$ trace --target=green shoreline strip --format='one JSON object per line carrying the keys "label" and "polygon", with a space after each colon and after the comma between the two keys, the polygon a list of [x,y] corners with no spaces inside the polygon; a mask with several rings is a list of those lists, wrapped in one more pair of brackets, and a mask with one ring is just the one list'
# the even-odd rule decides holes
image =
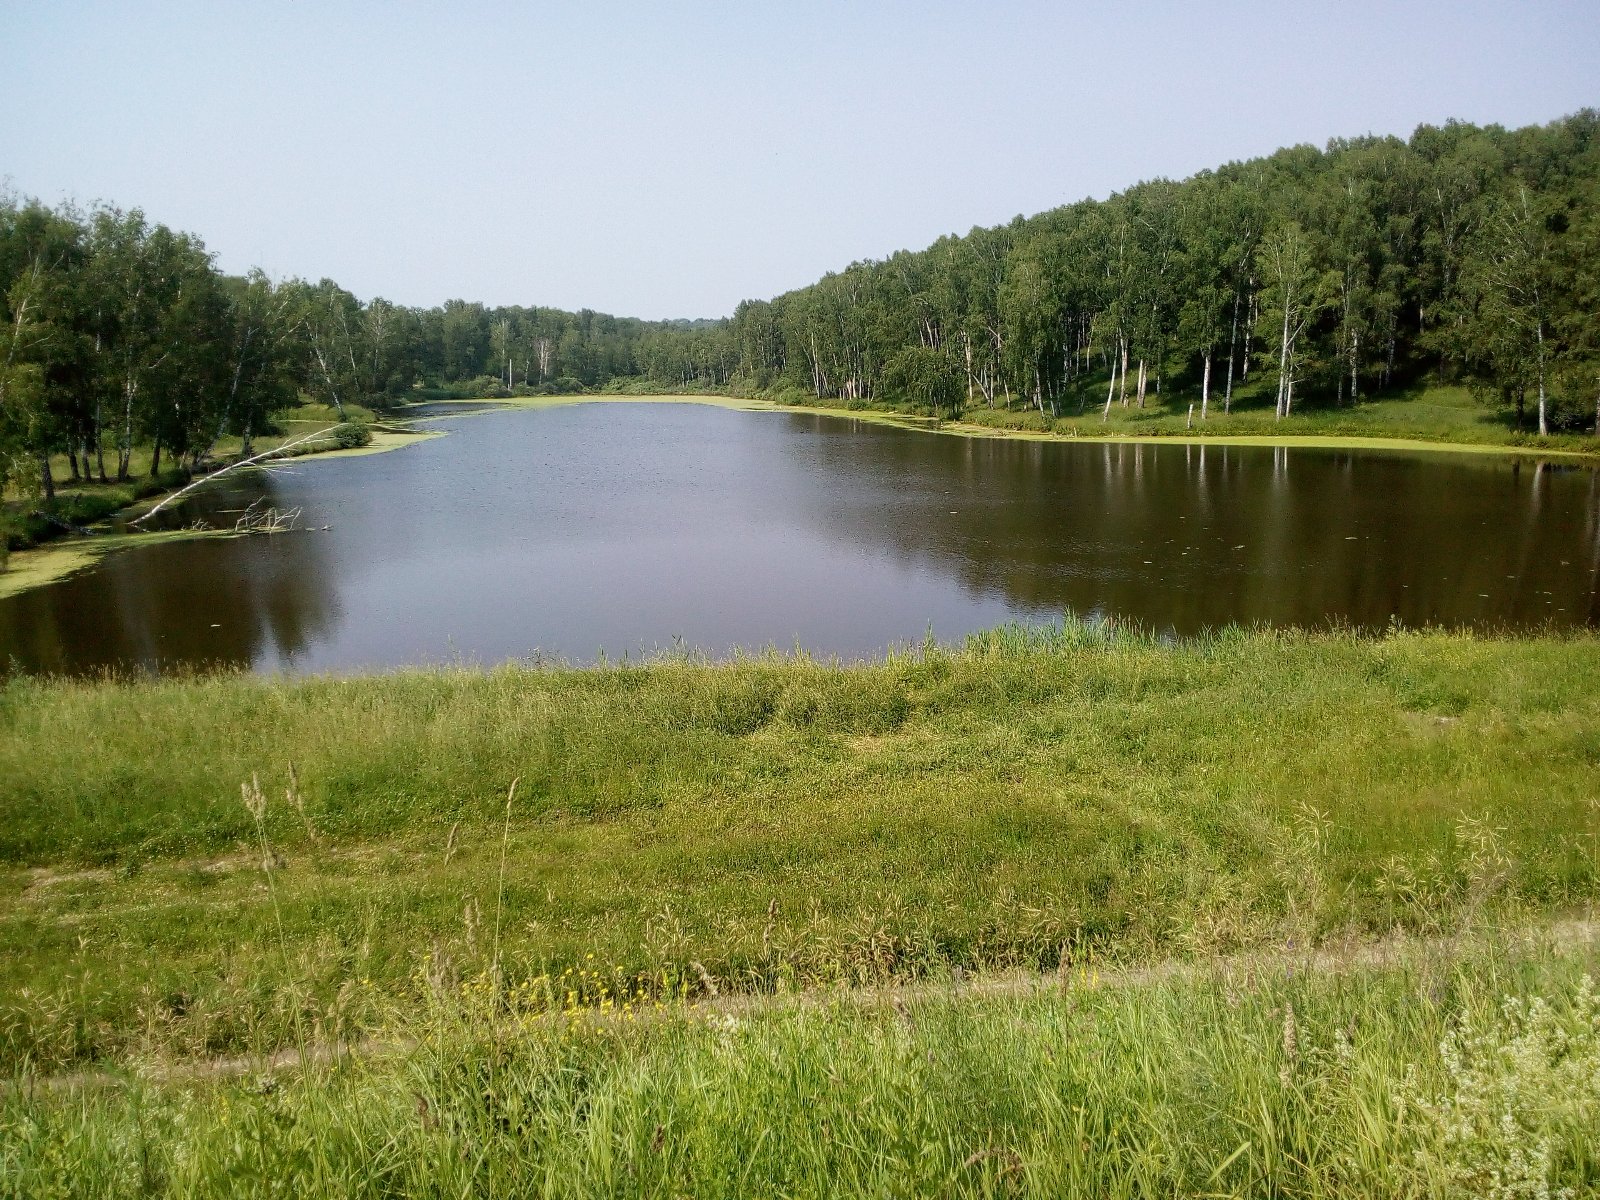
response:
{"label": "green shoreline strip", "polygon": [[1080,434],[1005,429],[961,421],[946,421],[866,409],[854,410],[826,406],[796,405],[741,397],[703,394],[615,395],[602,393],[544,397],[434,400],[428,404],[490,405],[486,411],[521,409],[539,410],[594,403],[626,404],[649,403],[700,404],[739,411],[793,413],[872,423],[923,432],[978,438],[1080,444],[1213,445],[1217,446],[1309,448],[1491,455],[1600,460],[1600,454],[1575,450],[1397,437],[1352,435],[1174,434],[1143,435],[1087,432]]}

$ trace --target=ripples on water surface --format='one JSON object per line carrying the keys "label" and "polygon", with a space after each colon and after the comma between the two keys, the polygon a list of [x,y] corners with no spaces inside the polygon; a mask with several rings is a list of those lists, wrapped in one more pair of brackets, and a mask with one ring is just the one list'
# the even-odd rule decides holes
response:
{"label": "ripples on water surface", "polygon": [[1600,488],[1595,471],[1496,456],[1040,442],[936,436],[846,419],[682,405],[591,405],[449,418],[450,436],[379,456],[316,461],[203,490],[175,520],[224,523],[257,496],[330,530],[234,540],[177,542],[120,553],[80,576],[0,602],[0,656],[33,671],[82,671],[113,664],[235,663],[267,671],[343,670],[459,660],[488,663],[540,654],[580,661],[637,654],[680,643],[714,652],[771,645],[858,658],[932,632],[946,640],[1011,619],[1051,620],[1065,611],[1111,614],[1179,634],[1230,623],[1405,625],[1584,626],[1596,623]]}

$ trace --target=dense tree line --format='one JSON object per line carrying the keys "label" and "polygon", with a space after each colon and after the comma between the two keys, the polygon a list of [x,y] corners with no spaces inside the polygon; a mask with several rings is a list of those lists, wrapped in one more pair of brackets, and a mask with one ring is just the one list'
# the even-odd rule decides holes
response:
{"label": "dense tree line", "polygon": [[350,403],[383,408],[431,386],[468,391],[576,391],[626,380],[861,403],[907,403],[950,414],[970,406],[1031,406],[1048,415],[1138,404],[1177,387],[1197,402],[1200,419],[1232,406],[1236,385],[1264,371],[1281,417],[1302,404],[1345,405],[1377,391],[1431,379],[1467,381],[1545,431],[1600,422],[1600,114],[1589,110],[1542,127],[1421,126],[1409,140],[1371,137],[1293,148],[1175,182],[1162,179],[880,260],[861,262],[770,301],[744,301],[729,320],[653,322],[547,308],[493,308],[457,300],[429,310],[359,299],[333,282],[223,276],[199,239],[110,206],[85,212],[0,195],[0,475],[52,491],[51,455],[68,454],[73,477],[127,478],[134,445],[153,445],[153,461],[201,462],[225,434],[250,442],[302,394],[343,413]]}
{"label": "dense tree line", "polygon": [[386,408],[430,386],[472,391],[576,391],[639,375],[727,382],[735,361],[709,337],[688,341],[697,323],[656,323],[547,308],[492,308],[456,300],[431,310],[401,307],[380,298],[364,303],[329,279],[273,281],[258,271],[241,278],[222,275],[198,238],[149,222],[141,212],[102,207],[88,213],[0,195],[0,487],[9,479],[50,497],[54,487],[51,456],[68,455],[71,478],[127,479],[134,446],[152,446],[151,475],[166,461],[192,466],[205,459],[224,435],[238,436],[247,452],[254,438],[274,428],[274,416],[303,397],[326,404],[342,416],[350,404]]}
{"label": "dense tree line", "polygon": [[1408,141],[1386,136],[1334,141],[1323,151],[1303,145],[1175,182],[1158,178],[1099,202],[1086,201],[851,267],[768,302],[744,302],[727,326],[680,335],[662,378],[718,385],[730,378],[756,389],[797,390],[835,401],[910,401],[935,409],[1026,404],[1053,415],[1094,405],[1145,404],[1151,392],[1179,386],[1195,399],[1201,419],[1232,404],[1235,386],[1257,370],[1268,372],[1280,417],[1303,403],[1341,406],[1383,389],[1431,379],[1468,381],[1535,420],[1539,430],[1600,423],[1600,115],[1589,110],[1548,125],[1514,131],[1456,123],[1420,127]]}

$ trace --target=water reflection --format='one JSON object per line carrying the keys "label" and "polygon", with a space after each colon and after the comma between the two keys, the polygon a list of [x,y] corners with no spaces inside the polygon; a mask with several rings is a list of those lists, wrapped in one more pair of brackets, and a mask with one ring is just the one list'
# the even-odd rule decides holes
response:
{"label": "water reflection", "polygon": [[844,419],[681,406],[591,406],[451,419],[452,436],[383,456],[318,462],[200,492],[171,517],[226,525],[251,501],[302,507],[314,533],[159,545],[113,556],[92,572],[0,602],[0,656],[36,672],[225,662],[265,670],[349,669],[464,658],[488,662],[540,652],[586,661],[683,642],[711,650],[777,644],[854,657],[933,631],[946,638],[1012,618],[1051,618],[1066,609],[1113,614],[1182,633],[1229,623],[1518,626],[1595,624],[1600,564],[1600,479],[1594,471],[1496,457],[1189,445],[1066,444],[936,437]]}
{"label": "water reflection", "polygon": [[891,537],[901,557],[948,565],[973,592],[1002,592],[1012,605],[1038,611],[1099,611],[1131,616],[1162,629],[1188,633],[1228,623],[1315,626],[1335,622],[1380,629],[1393,618],[1407,624],[1514,626],[1594,624],[1600,568],[1600,479],[1592,469],[1522,462],[1497,456],[1431,455],[1194,445],[1092,444],[1077,446],[995,440],[923,439],[923,445],[863,423],[847,433],[819,420],[811,429],[823,469],[839,475],[859,468],[867,442],[868,474],[893,479],[906,515],[947,500],[945,520],[882,519],[864,504],[822,505],[816,515],[836,521],[840,537]]}
{"label": "water reflection", "polygon": [[[0,656],[12,658],[30,671],[73,672],[104,666],[153,671],[178,665],[290,668],[312,645],[336,636],[343,614],[325,541],[320,533],[303,532],[239,541],[179,541],[112,555],[98,568],[0,603]],[[256,481],[208,496],[217,517],[259,495],[272,498],[271,482]]]}

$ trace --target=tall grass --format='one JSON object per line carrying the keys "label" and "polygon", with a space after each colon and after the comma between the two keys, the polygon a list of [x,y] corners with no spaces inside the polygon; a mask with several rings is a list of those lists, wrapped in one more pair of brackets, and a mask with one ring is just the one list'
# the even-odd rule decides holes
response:
{"label": "tall grass", "polygon": [[1580,1196],[1600,1189],[1600,1008],[1592,982],[1594,948],[1513,949],[1504,945],[1463,959],[1417,951],[1392,964],[1305,972],[1285,956],[1234,969],[1103,981],[1086,970],[1013,993],[981,993],[958,985],[749,1006],[674,1006],[640,1015],[577,1011],[505,1031],[457,1005],[410,1023],[411,1049],[268,1075],[84,1081],[70,1087],[15,1085],[0,1098],[0,1186],[14,1196],[232,1195],[851,1196]]}
{"label": "tall grass", "polygon": [[[1106,625],[1073,621],[1041,629],[1012,628],[854,668],[768,655],[716,666],[687,659],[583,671],[519,668],[290,680],[227,675],[96,683],[13,679],[0,690],[0,903],[0,1062],[49,1070],[88,1060],[270,1051],[297,1041],[363,1036],[387,1005],[491,975],[551,1005],[573,984],[588,998],[793,990],[1110,961],[1131,962],[1406,930],[1437,936],[1499,916],[1553,913],[1595,898],[1600,831],[1592,774],[1600,755],[1600,641],[1585,636],[1500,640],[1434,632],[1384,638],[1236,631],[1172,643]],[[265,893],[256,826],[237,789],[258,774],[267,804],[261,827],[281,861]],[[498,965],[483,915],[493,912]],[[509,820],[504,794],[521,779]]]}

